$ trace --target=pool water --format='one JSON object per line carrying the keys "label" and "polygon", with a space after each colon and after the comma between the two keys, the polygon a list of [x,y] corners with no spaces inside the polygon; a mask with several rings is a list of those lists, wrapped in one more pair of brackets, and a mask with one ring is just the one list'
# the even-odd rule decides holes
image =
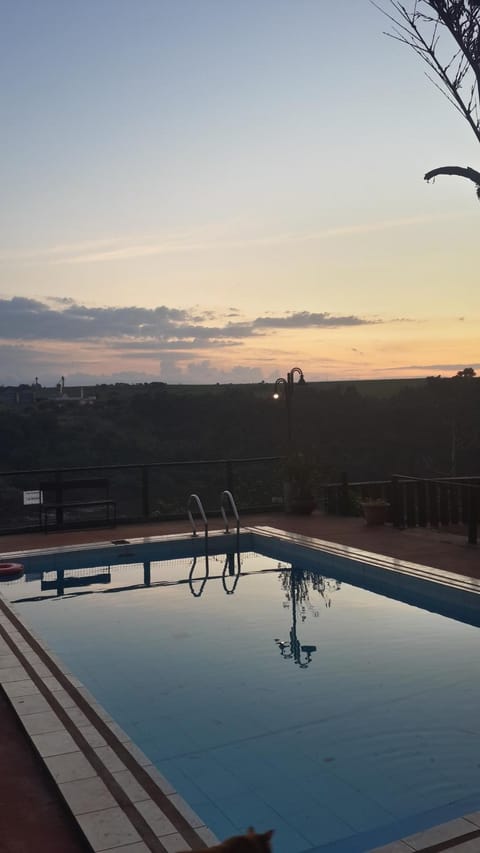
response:
{"label": "pool water", "polygon": [[2,588],[22,616],[106,708],[220,838],[243,831],[250,824],[261,830],[276,828],[275,852],[357,853],[480,807],[480,629],[338,581],[317,572],[255,554],[242,555],[241,577],[233,561],[231,574],[222,572],[225,556],[210,559],[210,579],[204,584],[204,558],[198,558],[190,585],[187,581],[193,560],[170,560],[65,572],[62,579],[52,572],[36,580],[26,579]]}

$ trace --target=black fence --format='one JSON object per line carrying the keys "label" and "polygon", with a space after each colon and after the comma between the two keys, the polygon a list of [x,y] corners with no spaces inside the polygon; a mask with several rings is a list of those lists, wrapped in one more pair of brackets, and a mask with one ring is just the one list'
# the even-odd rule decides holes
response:
{"label": "black fence", "polygon": [[[41,526],[41,484],[52,483],[52,492],[62,496],[65,503],[60,515],[53,512],[53,524],[60,518],[64,528],[80,528],[102,524],[105,520],[98,505],[102,500],[95,487],[95,481],[107,481],[109,498],[115,502],[117,523],[185,518],[188,498],[191,493],[198,493],[207,514],[216,515],[220,514],[220,495],[226,488],[233,493],[239,512],[270,511],[281,505],[282,485],[282,456],[243,459],[209,460],[79,468],[28,470],[0,472],[0,534],[37,531]],[[67,483],[69,488],[77,480],[86,486],[78,491],[82,498],[72,500],[60,484]]]}
{"label": "black fence", "polygon": [[390,480],[374,481],[350,482],[345,474],[340,482],[328,484],[323,487],[323,503],[326,512],[337,515],[352,516],[361,514],[361,500],[383,499],[389,504],[387,520],[400,529],[416,527],[433,528],[465,526],[469,544],[477,544],[480,515],[480,477],[470,476],[451,478],[420,478],[396,474]]}
{"label": "black fence", "polygon": [[437,479],[415,478],[396,474],[392,479],[391,495],[392,499],[392,514],[393,522],[398,528],[413,527],[449,527],[459,525],[466,525],[469,544],[477,544],[480,509],[480,477],[441,478]]}
{"label": "black fence", "polygon": [[[208,515],[220,515],[220,495],[226,488],[233,493],[239,511],[244,513],[265,512],[283,508],[284,457],[261,457],[257,458],[174,462],[60,469],[46,469],[0,472],[0,534],[30,532],[41,529],[45,516],[41,514],[41,484],[52,484],[51,491],[66,502],[61,511],[53,505],[53,513],[46,523],[72,529],[105,524],[105,516],[101,510],[105,495],[115,503],[116,519],[118,524],[185,518],[189,494],[198,494]],[[362,515],[361,501],[382,499],[389,505],[387,520],[400,529],[411,527],[448,527],[465,525],[469,543],[477,544],[477,531],[480,518],[480,477],[424,478],[395,474],[388,480],[349,482],[345,473],[340,482],[317,485],[318,507],[331,514],[349,516]],[[61,484],[71,486],[72,482],[81,483],[81,499],[70,500]],[[107,492],[101,496],[94,486],[101,481],[107,485]]]}

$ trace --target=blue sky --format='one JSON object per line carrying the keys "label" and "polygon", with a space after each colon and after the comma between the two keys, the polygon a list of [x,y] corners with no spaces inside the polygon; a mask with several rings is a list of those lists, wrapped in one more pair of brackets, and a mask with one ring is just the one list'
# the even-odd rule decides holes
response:
{"label": "blue sky", "polygon": [[480,210],[471,185],[447,177],[428,187],[422,180],[425,170],[448,163],[478,166],[477,146],[466,125],[426,78],[420,61],[406,48],[381,34],[389,24],[367,0],[107,0],[5,3],[0,41],[2,133],[0,169],[2,201],[0,250],[2,381],[52,381],[62,374],[71,382],[106,377],[176,381],[247,381],[278,376],[299,362],[313,379],[436,373],[475,363],[480,302],[475,275]]}

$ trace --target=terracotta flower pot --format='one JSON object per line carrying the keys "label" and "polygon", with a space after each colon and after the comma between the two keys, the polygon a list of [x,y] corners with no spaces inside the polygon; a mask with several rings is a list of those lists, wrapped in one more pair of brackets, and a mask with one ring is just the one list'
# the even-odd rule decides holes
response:
{"label": "terracotta flower pot", "polygon": [[387,520],[389,505],[387,502],[377,501],[379,502],[372,501],[374,502],[361,502],[366,524],[368,526],[379,526],[384,525]]}

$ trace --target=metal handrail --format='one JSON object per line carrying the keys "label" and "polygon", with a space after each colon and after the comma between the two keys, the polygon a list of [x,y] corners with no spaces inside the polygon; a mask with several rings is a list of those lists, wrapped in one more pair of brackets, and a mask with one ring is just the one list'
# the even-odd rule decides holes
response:
{"label": "metal handrail", "polygon": [[196,565],[197,561],[197,557],[194,557],[190,571],[188,581],[191,594],[195,597],[201,597],[206,583],[209,578],[209,566],[208,555],[206,552],[205,556],[206,572],[204,576],[197,580],[201,580],[201,584],[197,592],[193,586],[194,582],[193,575]]}
{"label": "metal handrail", "polygon": [[86,466],[37,468],[4,470],[0,470],[0,477],[19,476],[18,475],[67,473],[87,471],[150,468],[154,469],[173,468],[178,467],[182,468],[215,465],[233,464],[238,465],[259,462],[283,461],[284,456],[270,456],[268,457],[256,457],[224,459],[177,460],[173,461],[132,463],[120,464],[99,464]]}
{"label": "metal handrail", "polygon": [[221,495],[221,513],[225,524],[225,528],[224,532],[227,533],[229,532],[229,524],[227,515],[225,509],[225,503],[228,502],[233,513],[236,523],[236,529],[237,537],[239,536],[240,526],[240,521],[238,512],[235,501],[232,494],[229,490],[224,490]]}
{"label": "metal handrail", "polygon": [[[237,549],[236,555],[235,553],[230,553],[226,555],[222,575],[222,583],[224,590],[227,595],[230,595],[234,593],[239,579],[241,575],[241,562],[240,553]],[[227,569],[229,576],[234,578],[231,588],[229,590],[227,583]],[[235,571],[235,557],[237,558],[236,562],[237,566],[237,571]]]}
{"label": "metal handrail", "polygon": [[190,522],[192,526],[193,536],[197,536],[197,528],[190,508],[191,504],[195,503],[202,519],[204,526],[205,539],[209,538],[208,537],[208,521],[201,501],[198,495],[193,492],[189,497],[187,507],[187,512]]}
{"label": "metal handrail", "polygon": [[401,482],[419,482],[443,486],[448,485],[454,486],[456,485],[464,487],[468,489],[479,489],[479,483],[467,482],[473,480],[478,480],[479,476],[470,476],[438,477],[418,477],[400,474],[394,474],[391,478]]}

